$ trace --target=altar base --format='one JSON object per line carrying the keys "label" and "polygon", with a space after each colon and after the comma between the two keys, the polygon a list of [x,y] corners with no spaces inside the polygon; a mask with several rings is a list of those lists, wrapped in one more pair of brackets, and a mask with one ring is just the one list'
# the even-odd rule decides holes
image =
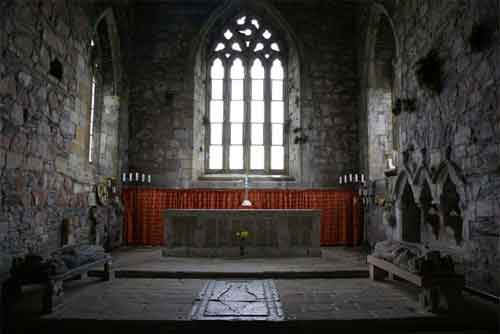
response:
{"label": "altar base", "polygon": [[[244,257],[321,257],[320,238],[320,211],[316,210],[226,210],[188,209],[186,210],[165,210],[165,247],[162,252],[164,256],[211,257],[241,257],[240,246],[244,247]],[[243,241],[236,234],[243,231],[248,231],[248,237]]]}

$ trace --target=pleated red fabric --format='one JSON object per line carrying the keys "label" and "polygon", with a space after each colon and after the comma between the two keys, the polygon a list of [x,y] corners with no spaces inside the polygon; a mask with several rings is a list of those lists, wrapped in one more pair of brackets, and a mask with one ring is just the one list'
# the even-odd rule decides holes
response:
{"label": "pleated red fabric", "polygon": [[[244,190],[210,189],[153,189],[127,188],[123,191],[123,200],[125,208],[124,222],[125,226],[125,237],[128,244],[139,245],[164,245],[164,229],[163,212],[167,209],[239,209],[244,197]],[[362,240],[363,231],[359,198],[355,192],[347,190],[269,190],[260,189],[249,191],[249,198],[256,209],[316,209],[321,210],[321,244],[325,246],[346,245],[352,246],[359,245]]]}

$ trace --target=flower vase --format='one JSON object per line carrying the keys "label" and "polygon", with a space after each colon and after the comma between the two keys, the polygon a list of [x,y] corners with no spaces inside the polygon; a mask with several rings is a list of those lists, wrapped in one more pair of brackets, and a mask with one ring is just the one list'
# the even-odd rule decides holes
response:
{"label": "flower vase", "polygon": [[241,257],[245,256],[245,246],[243,241],[240,241],[240,247],[239,245],[240,251],[240,255]]}

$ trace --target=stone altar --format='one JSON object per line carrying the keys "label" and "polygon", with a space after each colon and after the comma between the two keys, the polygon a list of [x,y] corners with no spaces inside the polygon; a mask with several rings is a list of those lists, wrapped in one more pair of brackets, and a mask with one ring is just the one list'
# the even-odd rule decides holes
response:
{"label": "stone altar", "polygon": [[[321,256],[320,239],[320,211],[316,210],[241,209],[177,209],[175,210],[166,210],[164,216],[165,220],[164,239],[166,245],[163,251],[163,256],[224,257],[285,257],[290,256],[317,257]],[[248,231],[248,237],[242,241],[237,236],[237,232]],[[242,253],[240,247],[244,248]]]}

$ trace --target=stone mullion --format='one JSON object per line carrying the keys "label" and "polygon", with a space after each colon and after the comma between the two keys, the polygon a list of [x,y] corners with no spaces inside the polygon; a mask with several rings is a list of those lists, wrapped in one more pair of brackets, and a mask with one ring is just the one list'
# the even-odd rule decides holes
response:
{"label": "stone mullion", "polygon": [[247,175],[250,171],[250,143],[251,139],[250,116],[251,109],[250,104],[251,99],[250,88],[250,63],[247,57],[244,61],[244,72],[245,76],[243,81],[244,85],[244,97],[243,95],[244,103],[244,117],[243,136],[244,158],[244,170]]}
{"label": "stone mullion", "polygon": [[223,141],[223,171],[227,173],[229,170],[229,157],[230,135],[230,121],[229,123],[230,115],[230,100],[231,96],[230,87],[230,63],[228,60],[224,65],[223,95],[224,106]]}
{"label": "stone mullion", "polygon": [[265,75],[264,78],[264,101],[265,109],[264,138],[265,160],[265,173],[270,173],[271,167],[271,105],[271,88],[270,71],[270,67],[269,62],[264,62]]}

